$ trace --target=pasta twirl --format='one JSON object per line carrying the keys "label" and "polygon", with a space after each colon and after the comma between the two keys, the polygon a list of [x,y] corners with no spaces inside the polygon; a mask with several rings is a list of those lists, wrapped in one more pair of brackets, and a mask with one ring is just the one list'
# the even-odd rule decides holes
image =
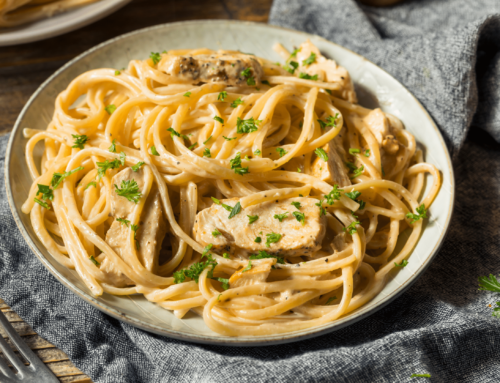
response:
{"label": "pasta twirl", "polygon": [[[56,99],[54,116],[46,131],[26,129],[26,159],[34,182],[23,208],[42,243],[58,262],[76,271],[93,294],[142,295],[181,318],[190,311],[201,316],[213,331],[230,336],[248,336],[284,333],[321,325],[335,320],[370,301],[384,287],[389,272],[396,267],[404,267],[421,234],[423,220],[441,185],[440,173],[433,164],[425,163],[413,137],[395,116],[360,106],[347,70],[326,58],[308,41],[291,53],[279,44],[276,49],[286,60],[282,66],[252,55],[234,51],[180,50],[152,54],[148,60],[132,60],[125,70],[102,68],[87,72],[74,79]],[[45,144],[40,164],[36,163],[33,150],[39,141]],[[424,195],[426,173],[432,176],[430,191]],[[408,239],[395,250],[402,231],[408,231]]]}

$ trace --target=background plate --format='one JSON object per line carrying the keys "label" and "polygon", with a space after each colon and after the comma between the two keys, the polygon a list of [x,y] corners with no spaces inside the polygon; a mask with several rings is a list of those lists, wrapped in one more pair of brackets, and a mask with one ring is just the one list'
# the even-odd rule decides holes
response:
{"label": "background plate", "polygon": [[[185,22],[162,25],[141,30],[115,38],[88,51],[68,63],[48,79],[33,95],[19,116],[11,136],[6,156],[6,181],[7,193],[14,217],[24,237],[39,259],[58,280],[81,298],[110,315],[145,330],[175,338],[202,343],[242,346],[252,346],[290,342],[312,337],[339,329],[366,317],[394,299],[412,284],[426,269],[441,245],[450,221],[454,199],[454,177],[449,155],[441,135],[430,117],[417,100],[398,82],[387,73],[362,57],[344,48],[317,36],[262,24],[217,20],[211,21]],[[21,207],[27,195],[32,181],[25,161],[24,148],[27,141],[22,134],[22,128],[45,129],[53,114],[55,97],[76,77],[87,70],[104,67],[122,68],[132,59],[146,59],[152,51],[200,47],[232,49],[255,54],[276,61],[281,59],[272,49],[273,43],[280,42],[290,49],[308,38],[324,53],[348,69],[357,87],[360,104],[372,107],[379,105],[384,111],[389,112],[400,118],[424,151],[426,160],[441,169],[443,180],[442,188],[430,210],[430,218],[426,224],[430,230],[425,230],[409,260],[409,265],[401,270],[392,272],[390,280],[381,293],[365,306],[330,324],[297,332],[275,336],[230,338],[218,335],[209,329],[200,317],[189,315],[187,319],[179,320],[171,313],[139,296],[125,297],[105,294],[98,298],[93,297],[74,271],[59,265],[44,248],[35,235],[28,216],[21,212]]]}
{"label": "background plate", "polygon": [[42,40],[69,32],[83,27],[101,19],[116,11],[132,0],[101,0],[101,1],[77,8],[71,10],[54,16],[12,28],[0,28],[0,46],[7,46],[27,43]]}

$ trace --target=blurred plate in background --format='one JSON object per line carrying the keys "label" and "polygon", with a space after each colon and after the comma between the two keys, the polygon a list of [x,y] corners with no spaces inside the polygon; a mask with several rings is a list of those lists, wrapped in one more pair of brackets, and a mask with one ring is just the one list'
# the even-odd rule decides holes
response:
{"label": "blurred plate in background", "polygon": [[132,0],[101,0],[101,1],[67,11],[48,18],[43,19],[30,23],[11,28],[4,28],[0,29],[0,46],[6,46],[22,44],[46,39],[76,30],[101,19],[116,11]]}

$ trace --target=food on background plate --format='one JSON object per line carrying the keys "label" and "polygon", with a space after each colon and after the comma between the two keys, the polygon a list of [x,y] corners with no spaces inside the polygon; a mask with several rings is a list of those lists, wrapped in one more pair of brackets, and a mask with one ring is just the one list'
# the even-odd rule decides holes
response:
{"label": "food on background plate", "polygon": [[[93,294],[140,295],[182,318],[190,311],[202,316],[212,331],[232,337],[286,333],[326,324],[366,304],[384,288],[391,270],[404,267],[420,236],[427,210],[438,193],[442,181],[437,167],[423,161],[423,154],[398,118],[379,109],[370,110],[359,105],[348,71],[324,55],[308,40],[291,53],[279,44],[275,48],[285,59],[284,65],[240,51],[193,49],[153,52],[148,60],[132,60],[125,69],[100,68],[81,74],[57,97],[54,115],[46,130],[25,129],[27,163],[34,181],[22,211],[29,215],[38,238],[57,261],[75,270]],[[35,162],[35,145],[42,140],[45,145],[40,165]],[[432,182],[425,196],[426,173],[432,174]]]}
{"label": "food on background plate", "polygon": [[64,12],[74,8],[79,7],[99,1],[100,0],[0,0],[0,28],[14,27],[41,19],[51,17],[56,14]]}

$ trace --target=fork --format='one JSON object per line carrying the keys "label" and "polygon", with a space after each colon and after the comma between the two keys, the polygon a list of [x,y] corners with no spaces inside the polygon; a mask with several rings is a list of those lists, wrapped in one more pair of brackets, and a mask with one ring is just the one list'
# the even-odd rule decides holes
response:
{"label": "fork", "polygon": [[0,322],[11,341],[15,345],[18,350],[29,363],[27,367],[16,355],[2,336],[0,334],[0,348],[4,356],[16,368],[17,374],[12,371],[0,356],[0,382],[3,383],[59,383],[59,381],[53,374],[44,364],[22,340],[0,309]]}

